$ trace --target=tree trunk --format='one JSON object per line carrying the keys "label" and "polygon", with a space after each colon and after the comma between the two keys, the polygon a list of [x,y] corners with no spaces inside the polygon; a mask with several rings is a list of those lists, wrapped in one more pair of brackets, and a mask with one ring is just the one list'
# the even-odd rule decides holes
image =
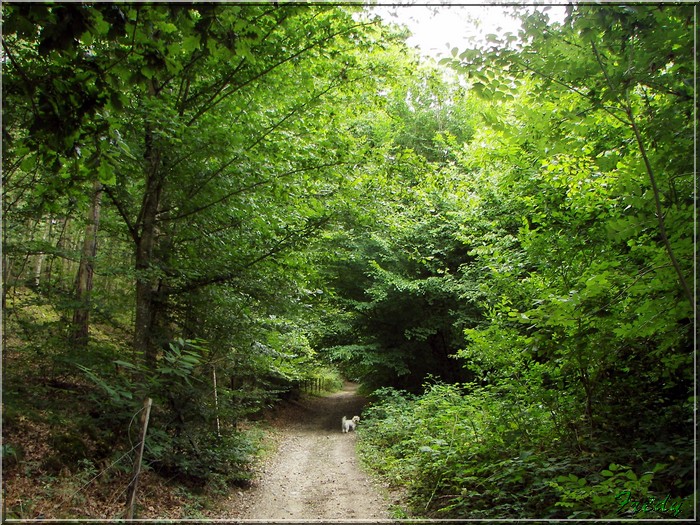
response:
{"label": "tree trunk", "polygon": [[3,273],[2,290],[2,310],[4,311],[6,308],[6,304],[7,294],[10,283],[12,276],[13,259],[9,258],[4,252],[2,258],[2,262],[3,266],[2,269]]}
{"label": "tree trunk", "polygon": [[[164,175],[161,169],[161,157],[160,148],[155,144],[151,125],[146,123],[145,138],[146,180],[145,191],[139,215],[140,234],[136,240],[136,255],[135,259],[136,279],[136,302],[134,340],[134,349],[143,356],[144,361],[149,368],[153,368],[156,362],[158,343],[154,333],[155,315],[154,299],[156,298],[158,282],[152,271],[154,267],[154,249],[156,244],[157,224],[157,216],[161,202],[164,183]],[[155,92],[154,86],[151,86],[151,95]]]}
{"label": "tree trunk", "polygon": [[71,338],[74,344],[83,347],[87,347],[89,328],[90,298],[93,286],[94,261],[97,251],[97,234],[99,226],[102,192],[102,184],[96,180],[93,185],[93,192],[91,206],[88,212],[80,262],[75,282],[76,299],[79,304],[76,308],[73,315],[73,332]]}
{"label": "tree trunk", "polygon": [[[49,286],[52,281],[54,268],[54,264],[58,263],[56,274],[56,284],[60,287],[63,281],[63,275],[66,273],[65,268],[70,268],[71,259],[67,258],[65,254],[69,251],[69,241],[67,237],[70,230],[69,226],[71,218],[68,213],[64,218],[60,220],[60,230],[55,246],[55,250],[48,262],[43,270],[44,280]],[[49,222],[49,240],[55,236],[54,229],[58,227],[59,219],[51,219]],[[51,298],[53,291],[53,287],[46,286],[47,298]]]}
{"label": "tree trunk", "polygon": [[40,253],[35,256],[33,272],[33,286],[38,289],[41,283],[41,275],[44,261],[46,257],[45,250],[45,246],[48,240],[51,228],[51,220],[49,217],[44,225],[43,224],[42,241]]}
{"label": "tree trunk", "polygon": [[155,314],[154,301],[157,291],[157,279],[152,275],[153,263],[153,250],[155,243],[155,218],[157,211],[157,206],[159,190],[155,189],[144,201],[144,217],[148,217],[145,222],[136,250],[136,310],[134,340],[134,349],[138,352],[142,353],[147,365],[155,365],[157,346],[154,335],[154,328]]}

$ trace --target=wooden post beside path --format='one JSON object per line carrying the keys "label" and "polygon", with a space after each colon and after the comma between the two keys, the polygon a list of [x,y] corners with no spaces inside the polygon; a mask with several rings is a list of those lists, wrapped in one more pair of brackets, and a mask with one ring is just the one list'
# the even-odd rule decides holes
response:
{"label": "wooden post beside path", "polygon": [[141,417],[141,429],[139,437],[138,448],[135,460],[134,461],[132,478],[127,493],[127,510],[126,519],[131,520],[133,519],[136,498],[136,494],[139,474],[140,474],[142,458],[143,454],[147,429],[149,421],[150,413],[152,402],[152,398],[145,398],[143,410]]}
{"label": "wooden post beside path", "polygon": [[220,429],[219,406],[218,402],[217,381],[216,370],[214,366],[213,371],[213,379],[214,395],[215,407],[216,421],[217,437],[221,437]]}

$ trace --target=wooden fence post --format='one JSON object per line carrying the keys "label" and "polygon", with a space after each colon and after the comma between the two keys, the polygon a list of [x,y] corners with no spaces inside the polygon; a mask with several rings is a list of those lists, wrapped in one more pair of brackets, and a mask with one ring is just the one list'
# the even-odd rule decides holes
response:
{"label": "wooden fence post", "polygon": [[213,381],[214,395],[215,407],[216,421],[217,437],[221,437],[220,430],[219,406],[218,399],[217,382],[216,369],[217,368],[213,367]]}
{"label": "wooden fence post", "polygon": [[141,428],[138,445],[138,449],[134,463],[132,478],[127,493],[127,511],[126,520],[132,520],[133,518],[136,498],[136,494],[138,479],[140,473],[147,429],[149,421],[152,402],[151,398],[144,399],[144,406],[141,418]]}

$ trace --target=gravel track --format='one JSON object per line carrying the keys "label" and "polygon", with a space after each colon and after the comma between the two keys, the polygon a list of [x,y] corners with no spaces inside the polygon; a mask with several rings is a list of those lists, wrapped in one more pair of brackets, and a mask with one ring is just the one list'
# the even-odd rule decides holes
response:
{"label": "gravel track", "polygon": [[266,461],[250,489],[231,495],[228,518],[271,521],[298,520],[363,520],[378,521],[390,519],[385,489],[361,470],[355,449],[356,433],[341,433],[341,419],[344,414],[349,418],[360,413],[365,400],[356,394],[356,385],[347,384],[342,391],[326,397],[309,398],[293,405],[272,422],[278,430],[279,445],[276,453]]}

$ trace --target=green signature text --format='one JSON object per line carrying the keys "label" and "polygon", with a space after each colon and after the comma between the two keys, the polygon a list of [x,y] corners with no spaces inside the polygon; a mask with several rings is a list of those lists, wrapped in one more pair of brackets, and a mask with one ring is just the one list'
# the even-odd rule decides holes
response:
{"label": "green signature text", "polygon": [[675,517],[680,513],[683,501],[681,499],[677,499],[672,502],[670,500],[670,495],[666,495],[665,499],[658,499],[652,496],[639,499],[633,499],[631,490],[624,490],[614,497],[619,506],[619,511],[630,510],[635,514],[652,512],[663,513],[667,513]]}

